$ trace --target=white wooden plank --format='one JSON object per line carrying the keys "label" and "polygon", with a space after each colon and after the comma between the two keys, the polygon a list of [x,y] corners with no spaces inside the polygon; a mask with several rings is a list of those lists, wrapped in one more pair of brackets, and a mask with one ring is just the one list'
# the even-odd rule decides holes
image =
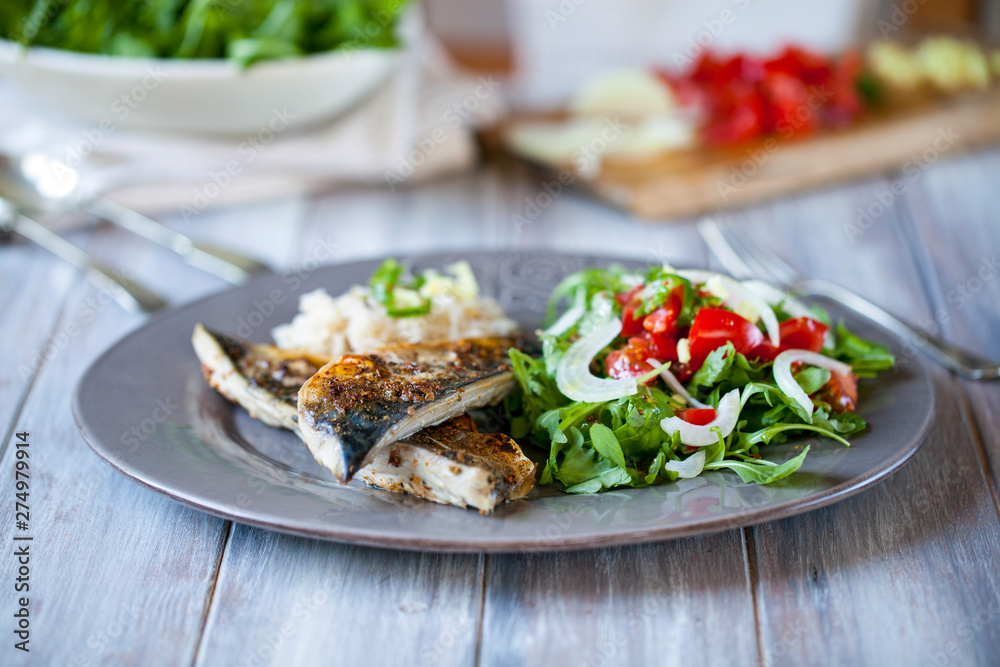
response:
{"label": "white wooden plank", "polygon": [[0,245],[0,316],[0,344],[5,352],[0,356],[0,438],[7,433],[8,426],[20,407],[28,388],[46,359],[56,361],[76,329],[53,331],[74,280],[78,278],[78,272],[74,268],[42,249],[24,242],[12,242]]}
{"label": "white wooden plank", "polygon": [[[976,632],[969,632],[970,623],[1000,598],[1000,573],[992,564],[1000,561],[1000,525],[972,437],[949,375],[937,367],[931,369],[938,398],[938,422],[926,444],[900,472],[870,491],[830,507],[798,517],[753,528],[752,560],[756,581],[764,664],[932,664],[940,658],[959,664],[988,664],[1000,651],[1000,623],[982,624]],[[886,209],[853,244],[843,226],[887,188],[887,182],[876,181],[754,210],[750,220],[788,261],[812,275],[836,280],[899,314],[919,321],[930,313],[919,271],[910,253],[895,208]]]}
{"label": "white wooden plank", "polygon": [[488,559],[481,656],[483,665],[626,665],[649,664],[694,665],[757,665],[758,655],[753,606],[739,529],[717,535],[642,546],[542,555],[491,555]]}
{"label": "white wooden plank", "polygon": [[[1000,152],[994,151],[968,157],[944,164],[928,173],[907,195],[913,223],[911,237],[925,272],[933,300],[933,317],[924,324],[928,330],[942,330],[950,340],[995,361],[1000,361],[1000,229],[996,214],[1000,209],[1000,191],[996,187],[1000,174]],[[994,497],[1000,482],[1000,384],[993,382],[963,382],[963,390],[973,408],[973,416],[992,478]]]}
{"label": "white wooden plank", "polygon": [[423,554],[342,545],[286,536],[236,524],[220,573],[196,665],[244,664],[257,666],[331,663],[347,665],[381,664],[420,665],[470,665],[474,659],[481,600],[482,556],[469,555]]}
{"label": "white wooden plank", "polygon": [[[80,437],[69,406],[73,388],[90,361],[121,335],[142,323],[144,317],[128,314],[112,303],[88,317],[81,314],[82,304],[98,295],[96,289],[78,280],[55,330],[69,330],[70,323],[78,327],[59,354],[44,366],[14,426],[31,432],[31,528],[33,556],[30,593],[32,621],[31,654],[5,651],[4,664],[115,664],[172,665],[190,663],[194,658],[209,594],[214,582],[228,523],[184,507],[140,487],[117,474],[93,455]],[[91,249],[110,264],[129,267],[135,277],[146,282],[176,302],[217,288],[216,280],[182,264],[178,258],[120,230],[103,228],[97,235]],[[273,219],[246,224],[247,236],[256,229],[258,239],[265,239]],[[7,581],[12,581],[17,563],[11,557],[0,566]],[[4,497],[13,498],[13,475],[5,475],[0,485]],[[13,451],[10,447],[0,465],[11,471]],[[15,349],[27,349],[34,341],[19,336]],[[9,541],[13,526],[4,526],[4,538]]]}

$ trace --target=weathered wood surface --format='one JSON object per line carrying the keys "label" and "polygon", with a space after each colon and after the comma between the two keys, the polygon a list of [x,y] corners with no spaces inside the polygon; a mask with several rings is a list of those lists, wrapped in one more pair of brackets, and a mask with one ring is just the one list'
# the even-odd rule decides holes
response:
{"label": "weathered wood surface", "polygon": [[[874,489],[831,507],[773,524],[661,544],[563,554],[466,556],[406,553],[322,543],[231,524],[189,511],[114,474],[86,449],[67,407],[73,384],[93,357],[141,321],[111,305],[83,326],[64,351],[43,366],[21,413],[4,403],[0,428],[30,428],[38,474],[33,491],[35,621],[30,664],[587,664],[990,664],[1000,652],[1000,552],[1000,529],[995,494],[1000,446],[997,422],[998,386],[963,383],[935,368],[939,420],[929,442],[903,470]],[[671,228],[645,226],[571,192],[550,199],[524,172],[482,173],[390,193],[378,189],[331,193],[307,202],[206,214],[181,228],[202,238],[226,242],[262,256],[282,271],[324,261],[467,247],[537,247],[629,256],[681,265],[707,262],[707,251],[689,222]],[[1000,153],[989,153],[934,166],[908,185],[903,199],[853,237],[843,227],[891,181],[875,180],[747,211],[748,223],[766,231],[783,256],[813,274],[835,278],[911,319],[927,318],[947,302],[949,290],[972,276],[971,260],[1000,250],[1000,227],[995,224]],[[27,350],[66,324],[93,289],[25,247],[0,247],[0,304],[24,318],[43,300],[66,303],[41,309],[31,325],[0,320],[4,350]],[[136,276],[181,303],[223,285],[116,230],[100,230],[92,245],[106,261],[134,266]],[[998,282],[986,282],[945,325],[945,335],[996,356]],[[0,398],[16,401],[29,385],[10,381],[11,360],[3,356]],[[34,270],[30,299],[7,286],[27,268]],[[22,658],[4,646],[2,664]],[[12,481],[5,474],[0,490],[9,499]],[[14,567],[8,558],[0,567],[8,582]]]}

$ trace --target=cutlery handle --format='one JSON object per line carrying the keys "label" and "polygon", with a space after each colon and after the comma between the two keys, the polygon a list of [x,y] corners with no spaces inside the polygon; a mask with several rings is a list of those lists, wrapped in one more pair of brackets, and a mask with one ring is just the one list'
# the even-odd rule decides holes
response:
{"label": "cutlery handle", "polygon": [[247,281],[254,272],[268,269],[266,265],[245,255],[208,244],[202,244],[194,241],[189,237],[137,212],[104,198],[95,198],[83,204],[85,210],[179,254],[191,265],[214,274],[234,284],[241,284]]}
{"label": "cutlery handle", "polygon": [[30,240],[75,266],[85,271],[91,282],[104,289],[123,307],[131,311],[153,312],[167,306],[166,302],[155,293],[121,274],[95,262],[83,251],[37,222],[22,215],[15,214],[13,231]]}
{"label": "cutlery handle", "polygon": [[974,380],[1000,379],[1000,366],[996,363],[968,352],[937,337],[926,334],[858,295],[836,284],[823,280],[813,279],[797,283],[794,288],[810,295],[823,296],[869,318],[895,334],[907,343],[922,351],[950,370],[967,379]]}

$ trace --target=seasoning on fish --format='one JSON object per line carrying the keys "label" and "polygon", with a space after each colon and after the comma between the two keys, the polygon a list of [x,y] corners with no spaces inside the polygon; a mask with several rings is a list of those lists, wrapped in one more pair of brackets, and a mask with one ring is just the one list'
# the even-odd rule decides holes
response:
{"label": "seasoning on fish", "polygon": [[[521,451],[516,442],[502,434],[478,433],[470,416],[463,415],[414,434],[404,441],[388,443],[369,455],[370,463],[359,470],[357,476],[370,485],[390,491],[408,493],[434,502],[478,509],[487,513],[503,502],[524,497],[534,485],[535,466]],[[246,343],[208,330],[200,324],[195,327],[193,343],[208,382],[226,398],[242,406],[254,417],[272,426],[289,429],[301,437],[296,409],[298,389],[330,358],[319,355],[283,350],[272,345]]]}
{"label": "seasoning on fish", "polygon": [[323,367],[303,385],[298,397],[299,427],[306,443],[318,461],[332,471],[336,478],[345,481],[370,460],[367,455],[373,450],[475,408],[496,404],[515,387],[507,351],[520,342],[510,337],[452,341],[433,344],[403,344],[386,347],[372,353],[344,355]]}

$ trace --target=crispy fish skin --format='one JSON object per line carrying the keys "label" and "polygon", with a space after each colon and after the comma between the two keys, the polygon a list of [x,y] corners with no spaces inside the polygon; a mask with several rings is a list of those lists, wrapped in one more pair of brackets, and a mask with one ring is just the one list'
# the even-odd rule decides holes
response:
{"label": "crispy fish skin", "polygon": [[373,453],[372,461],[358,472],[357,476],[370,485],[387,490],[407,493],[438,503],[477,508],[482,513],[490,513],[500,502],[523,498],[534,485],[535,466],[510,437],[499,433],[480,434],[465,424],[460,417],[416,433],[406,440],[389,443]]}
{"label": "crispy fish skin", "polygon": [[[371,453],[371,462],[356,473],[367,484],[386,490],[414,495],[438,503],[475,508],[486,514],[502,502],[523,497],[534,485],[535,466],[521,451],[515,441],[500,434],[478,433],[470,416],[462,415],[437,426],[427,428],[404,441],[390,443]],[[323,356],[282,350],[272,345],[251,344],[211,331],[198,324],[191,339],[209,384],[228,399],[242,406],[254,417],[272,426],[289,429],[301,437],[296,408],[298,388],[319,368],[330,361]]]}
{"label": "crispy fish skin", "polygon": [[297,351],[286,351],[272,345],[250,344],[207,329],[200,323],[195,326],[192,342],[208,383],[228,399],[247,409],[251,416],[271,426],[293,430],[298,434],[297,395],[300,388],[319,368],[329,362],[328,357]]}
{"label": "crispy fish skin", "polygon": [[304,440],[318,461],[329,469],[338,480],[345,481],[371,460],[369,454],[387,444],[407,437],[427,427],[464,413],[470,409],[495,404],[515,388],[507,350],[520,342],[512,337],[461,340],[428,345],[406,344],[390,346],[369,354],[349,354],[332,361],[322,368],[303,385],[298,396],[298,422]]}

